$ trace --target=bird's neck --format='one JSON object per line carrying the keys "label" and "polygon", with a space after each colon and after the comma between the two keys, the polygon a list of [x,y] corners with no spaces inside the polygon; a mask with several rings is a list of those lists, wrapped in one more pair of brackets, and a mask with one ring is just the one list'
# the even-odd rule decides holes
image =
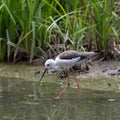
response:
{"label": "bird's neck", "polygon": [[59,69],[59,68],[58,64],[54,61],[54,64],[52,66],[53,70],[54,70],[58,71]]}

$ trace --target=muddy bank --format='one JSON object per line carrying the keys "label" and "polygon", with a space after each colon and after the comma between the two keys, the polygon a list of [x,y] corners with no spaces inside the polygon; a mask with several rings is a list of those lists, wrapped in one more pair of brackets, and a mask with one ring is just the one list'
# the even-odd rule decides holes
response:
{"label": "muddy bank", "polygon": [[[111,91],[111,90],[113,91],[120,92],[120,62],[118,61],[102,61],[100,62],[98,61],[94,62],[93,61],[92,65],[88,65],[89,67],[89,69],[85,71],[77,73],[76,72],[77,77],[80,82],[80,84],[81,88],[97,90],[108,91],[108,90]],[[9,79],[9,78],[13,78],[17,80],[18,79],[26,81],[29,81],[38,82],[43,72],[44,68],[44,66],[33,66],[22,64],[14,64],[0,63],[0,78],[5,77]],[[57,83],[59,86],[64,87],[65,83],[66,84],[64,79],[62,79],[57,75],[53,75],[47,74],[43,79],[43,84],[52,83]],[[71,87],[75,88],[74,80],[72,80],[73,79],[71,75],[71,78]],[[84,68],[84,65],[83,66]]]}
{"label": "muddy bank", "polygon": [[100,76],[103,77],[109,77],[107,78],[111,77],[109,78],[114,77],[120,78],[120,61],[100,61],[102,62],[96,61],[98,62],[94,62],[90,65],[87,66],[89,66],[89,70],[86,70],[84,74],[84,72],[80,74],[79,78],[80,77],[85,78],[92,78]]}
{"label": "muddy bank", "polygon": [[[109,78],[113,77],[120,78],[120,61],[95,61],[93,62],[90,63],[92,64],[88,64],[89,69],[87,68],[86,70],[85,66],[86,68],[85,64],[82,64],[81,66],[82,68],[76,72],[77,77],[80,78],[93,78],[102,76],[103,77],[111,77]],[[11,77],[15,77],[30,78],[30,80],[32,76],[32,78],[36,78],[37,75],[39,78],[44,70],[44,65],[37,65],[37,66],[22,64],[12,64],[4,63],[0,63],[0,76]]]}
{"label": "muddy bank", "polygon": [[96,61],[98,62],[92,62],[94,63],[90,66],[89,64],[89,70],[85,71],[86,72],[81,72],[77,77],[80,81],[81,87],[89,89],[104,91],[111,91],[120,92],[120,62],[118,61],[104,61],[100,62]]}

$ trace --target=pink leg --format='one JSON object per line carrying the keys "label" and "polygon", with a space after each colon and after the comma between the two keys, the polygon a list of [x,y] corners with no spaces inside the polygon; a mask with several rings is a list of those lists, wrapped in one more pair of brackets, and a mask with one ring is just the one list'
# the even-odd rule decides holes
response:
{"label": "pink leg", "polygon": [[78,81],[75,75],[73,68],[71,68],[71,69],[73,73],[74,79],[76,83],[76,85],[78,89],[78,98],[80,95],[80,86]]}
{"label": "pink leg", "polygon": [[70,86],[69,77],[67,79],[67,85],[65,87],[59,94],[55,99],[60,99],[61,96],[68,90]]}

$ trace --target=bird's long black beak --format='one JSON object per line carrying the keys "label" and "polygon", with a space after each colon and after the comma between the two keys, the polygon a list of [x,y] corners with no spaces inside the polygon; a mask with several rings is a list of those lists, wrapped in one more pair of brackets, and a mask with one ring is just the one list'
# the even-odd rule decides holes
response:
{"label": "bird's long black beak", "polygon": [[37,82],[40,83],[48,69],[46,68],[43,73],[39,81]]}

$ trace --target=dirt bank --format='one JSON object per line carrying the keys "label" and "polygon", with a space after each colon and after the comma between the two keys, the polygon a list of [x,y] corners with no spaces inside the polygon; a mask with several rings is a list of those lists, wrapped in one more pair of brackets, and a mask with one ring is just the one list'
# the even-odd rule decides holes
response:
{"label": "dirt bank", "polygon": [[89,70],[85,70],[85,72],[81,73],[80,74],[78,77],[86,78],[90,78],[88,77],[92,78],[100,76],[104,77],[102,76],[107,77],[116,77],[120,78],[120,61],[100,61],[102,62],[96,61],[98,62],[93,62],[92,65],[87,65],[89,66]]}

